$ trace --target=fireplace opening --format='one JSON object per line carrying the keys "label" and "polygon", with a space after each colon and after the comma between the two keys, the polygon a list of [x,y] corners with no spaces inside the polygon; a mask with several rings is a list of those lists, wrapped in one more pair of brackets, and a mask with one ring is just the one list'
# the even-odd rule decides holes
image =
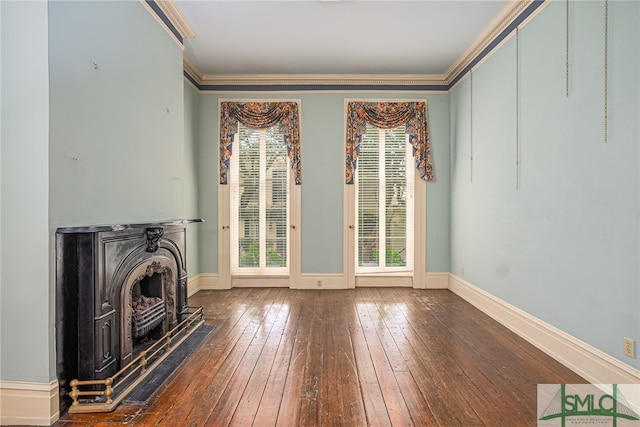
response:
{"label": "fireplace opening", "polygon": [[139,353],[159,339],[165,333],[164,322],[167,316],[163,292],[163,278],[161,273],[156,272],[149,276],[146,275],[132,285],[131,294],[131,306],[132,310],[131,325],[131,330],[133,338],[133,357],[135,358]]}

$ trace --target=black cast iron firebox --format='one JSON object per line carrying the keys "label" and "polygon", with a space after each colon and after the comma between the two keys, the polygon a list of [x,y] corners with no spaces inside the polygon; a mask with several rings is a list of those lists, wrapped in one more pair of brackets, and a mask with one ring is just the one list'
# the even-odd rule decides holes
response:
{"label": "black cast iron firebox", "polygon": [[[57,372],[60,389],[61,414],[71,404],[68,395],[71,380],[79,378],[85,380],[102,380],[112,375],[134,357],[135,340],[155,328],[159,334],[165,333],[187,316],[186,224],[203,221],[196,219],[136,224],[59,228],[56,232],[56,328]],[[139,313],[135,306],[142,286],[151,289],[144,297],[154,304]],[[153,320],[141,326],[140,322],[153,315]],[[146,281],[155,283],[147,286]]]}

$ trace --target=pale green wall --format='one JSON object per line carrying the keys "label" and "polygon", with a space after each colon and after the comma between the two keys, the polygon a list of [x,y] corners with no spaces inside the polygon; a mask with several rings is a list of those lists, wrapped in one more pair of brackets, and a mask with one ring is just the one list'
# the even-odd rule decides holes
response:
{"label": "pale green wall", "polygon": [[218,168],[217,161],[218,157],[217,132],[218,128],[217,121],[217,97],[200,93],[199,147],[200,154],[198,195],[200,216],[205,220],[199,227],[199,260],[201,273],[218,273],[218,231],[220,226],[218,222],[218,178],[217,174]]}
{"label": "pale green wall", "polygon": [[[2,10],[3,8],[2,3],[0,3],[0,309],[1,311],[3,306],[2,299],[2,266],[3,262],[2,253],[2,243],[3,209],[2,174],[2,146],[3,134],[2,132],[4,119],[2,106],[4,102],[2,87],[4,84],[2,78],[2,65],[5,61],[1,54],[4,50],[2,42],[3,38]],[[2,316],[0,313],[0,380],[2,377],[2,367],[1,363],[2,353],[2,341],[1,339],[3,327]]]}
{"label": "pale green wall", "polygon": [[192,139],[185,145],[184,84],[182,73],[182,50],[140,2],[40,2],[3,2],[2,6],[2,282],[1,379],[46,382],[55,378],[54,329],[54,231],[59,226],[138,222],[180,218],[195,211],[195,173],[192,169],[196,147]]}
{"label": "pale green wall", "polygon": [[1,123],[1,225],[0,328],[0,379],[47,382],[54,378],[51,370],[55,356],[53,350],[53,331],[51,325],[51,301],[48,206],[49,167],[48,163],[49,147],[49,96],[47,26],[47,2],[24,2],[1,1],[0,5],[1,15],[2,118]]}
{"label": "pale green wall", "polygon": [[[198,188],[199,148],[199,105],[200,101],[199,92],[190,83],[185,80],[184,85],[184,162],[183,170],[184,180],[184,218],[199,218]],[[198,231],[202,224],[193,224],[187,226],[187,270],[190,277],[200,273],[199,258],[199,240]]]}
{"label": "pale green wall", "polygon": [[[636,368],[640,363],[622,355],[622,336],[640,341],[640,123],[639,55],[640,49],[640,2],[609,1],[609,143],[603,143],[604,85],[604,10],[601,2],[570,2],[570,43],[569,97],[565,97],[565,2],[552,2],[519,32],[519,65],[516,61],[516,41],[513,37],[472,74],[473,104],[470,109],[470,81],[468,77],[451,91],[452,151],[451,272],[463,276],[467,281]],[[521,150],[520,189],[516,189],[516,122],[519,126]],[[520,78],[520,115],[516,116],[516,64]],[[473,142],[473,183],[470,179],[470,146]]]}
{"label": "pale green wall", "polygon": [[[427,271],[464,271],[466,280],[637,368],[639,362],[621,356],[621,336],[640,340],[640,228],[639,123],[639,2],[610,1],[610,143],[602,144],[601,3],[572,1],[571,96],[564,98],[564,18],[562,4],[553,2],[520,31],[520,82],[521,188],[515,191],[515,42],[511,39],[474,72],[474,180],[469,183],[469,80],[462,81],[450,94],[378,93],[197,94],[182,78],[182,51],[139,2],[0,2],[1,83],[0,196],[0,379],[45,382],[55,378],[52,237],[57,226],[140,221],[198,216],[207,222],[189,228],[189,252],[199,247],[199,262],[189,261],[190,274],[217,272],[217,98],[293,98],[302,100],[303,222],[302,273],[342,273],[343,98],[427,98],[436,181],[427,184]],[[18,324],[13,320],[25,310],[31,315]]]}
{"label": "pale green wall", "polygon": [[54,227],[148,221],[181,218],[185,210],[185,187],[190,179],[184,169],[184,86],[182,74],[182,50],[139,2],[131,1],[54,1],[50,6],[51,155],[51,222]]}
{"label": "pale green wall", "polygon": [[269,93],[220,93],[202,92],[201,98],[200,141],[200,211],[206,222],[200,229],[200,259],[202,272],[216,273],[218,269],[217,175],[218,167],[218,99],[300,99],[301,104],[302,196],[302,273],[321,273],[330,274],[343,272],[343,241],[344,143],[344,99],[374,98],[379,99],[427,99],[428,122],[436,181],[426,183],[427,202],[426,259],[428,272],[447,272],[449,267],[449,114],[448,95],[421,92],[393,93],[384,92],[372,93],[339,92],[317,93],[300,92],[279,94]]}

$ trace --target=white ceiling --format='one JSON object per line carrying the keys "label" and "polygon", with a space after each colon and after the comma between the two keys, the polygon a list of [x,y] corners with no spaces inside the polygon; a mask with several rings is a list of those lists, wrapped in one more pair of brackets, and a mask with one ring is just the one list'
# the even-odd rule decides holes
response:
{"label": "white ceiling", "polygon": [[326,74],[369,75],[373,74],[440,75],[447,73],[474,43],[495,24],[496,20],[513,4],[513,0],[446,0],[408,1],[318,0],[260,1],[176,0],[175,2],[196,32],[195,38],[184,39],[185,53],[198,67],[203,75]]}

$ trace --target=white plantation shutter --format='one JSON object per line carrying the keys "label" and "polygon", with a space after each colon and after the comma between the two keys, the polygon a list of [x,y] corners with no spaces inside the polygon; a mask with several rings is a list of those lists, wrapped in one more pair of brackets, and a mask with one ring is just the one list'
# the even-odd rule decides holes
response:
{"label": "white plantation shutter", "polygon": [[288,274],[289,258],[288,220],[289,210],[289,168],[286,145],[283,136],[279,134],[278,126],[265,129],[252,129],[240,124],[233,145],[233,152],[230,162],[231,218],[231,275],[260,275],[267,274],[284,275]]}
{"label": "white plantation shutter", "polygon": [[380,267],[379,255],[380,245],[380,197],[381,193],[380,182],[380,157],[379,146],[380,142],[379,133],[376,128],[370,129],[368,125],[367,132],[362,138],[356,172],[357,228],[357,267]]}
{"label": "white plantation shutter", "polygon": [[413,243],[414,167],[412,161],[411,147],[407,140],[404,126],[389,130],[382,130],[367,123],[367,132],[362,138],[356,172],[357,234],[356,247],[356,273],[405,272],[413,272]]}

